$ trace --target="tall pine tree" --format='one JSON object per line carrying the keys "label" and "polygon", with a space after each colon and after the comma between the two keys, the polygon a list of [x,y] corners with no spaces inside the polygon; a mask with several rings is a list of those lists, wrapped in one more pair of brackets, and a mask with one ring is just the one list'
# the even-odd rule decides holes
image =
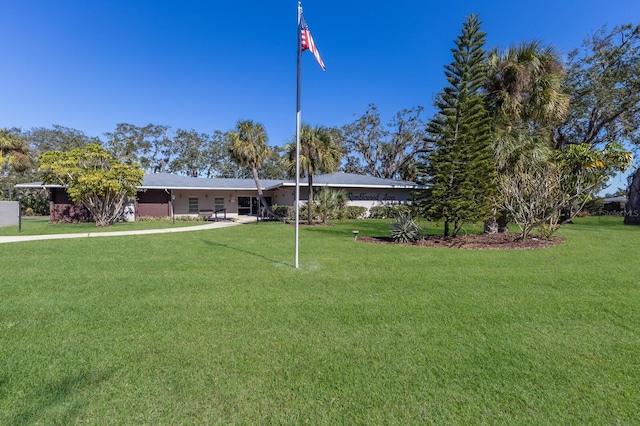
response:
{"label": "tall pine tree", "polygon": [[488,115],[484,105],[481,89],[485,81],[486,73],[485,33],[481,31],[479,18],[473,14],[466,19],[463,26],[462,33],[455,42],[456,47],[452,49],[453,62],[445,68],[445,75],[449,84],[438,96],[435,103],[438,112],[428,125],[429,140],[433,148],[426,159],[427,182],[432,185],[429,197],[425,200],[427,213],[430,218],[444,221],[444,236],[456,236],[465,222],[475,222],[485,220],[491,216],[496,184],[496,172],[491,149],[491,133]]}

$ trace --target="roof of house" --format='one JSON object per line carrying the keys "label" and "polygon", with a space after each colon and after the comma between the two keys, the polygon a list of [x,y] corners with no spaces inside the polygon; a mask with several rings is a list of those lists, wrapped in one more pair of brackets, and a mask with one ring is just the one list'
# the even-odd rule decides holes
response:
{"label": "roof of house", "polygon": [[[139,189],[187,189],[202,190],[251,190],[255,189],[254,179],[212,178],[205,178],[191,177],[169,173],[155,173],[145,175]],[[380,178],[362,175],[338,172],[336,173],[314,176],[313,181],[313,186],[373,188],[426,189],[426,186],[407,181]],[[270,190],[285,187],[292,187],[296,184],[295,180],[283,180],[261,179],[260,183],[264,190]],[[44,185],[40,181],[15,185],[20,188],[49,188],[62,187],[59,185]],[[301,186],[307,186],[308,179],[300,179]]]}
{"label": "roof of house", "polygon": [[612,203],[626,203],[627,201],[627,196],[617,196],[613,197],[607,197],[603,198],[605,204]]}
{"label": "roof of house", "polygon": [[[156,173],[145,175],[140,189],[181,189],[234,190],[249,190],[257,188],[253,179],[215,178],[205,178],[191,177],[167,173]],[[260,183],[264,190],[281,182],[276,180],[261,179]]]}
{"label": "roof of house", "polygon": [[[313,176],[313,186],[324,186],[351,187],[391,188],[413,188],[418,189],[425,187],[412,182],[399,180],[380,178],[371,176],[339,172],[336,173]],[[292,181],[283,183],[283,186],[289,186],[292,182],[295,186],[295,181]],[[301,183],[307,185],[308,179],[301,179]]]}

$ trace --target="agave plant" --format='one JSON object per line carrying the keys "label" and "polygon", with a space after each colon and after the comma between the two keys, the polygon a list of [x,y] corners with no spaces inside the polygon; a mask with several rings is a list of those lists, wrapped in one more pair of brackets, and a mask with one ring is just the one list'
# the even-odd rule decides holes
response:
{"label": "agave plant", "polygon": [[400,213],[392,223],[391,238],[394,242],[409,243],[416,242],[420,237],[419,226],[413,219],[409,213]]}

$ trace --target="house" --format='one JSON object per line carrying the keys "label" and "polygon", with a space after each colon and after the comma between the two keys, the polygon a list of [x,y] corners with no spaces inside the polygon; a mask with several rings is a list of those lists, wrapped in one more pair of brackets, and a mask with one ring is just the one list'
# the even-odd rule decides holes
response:
{"label": "house", "polygon": [[627,196],[615,196],[613,197],[607,197],[603,198],[604,211],[607,212],[620,211],[624,212],[627,201]]}
{"label": "house", "polygon": [[[197,178],[167,173],[146,174],[142,183],[139,187],[135,203],[131,207],[136,217],[152,217],[214,215],[230,218],[240,216],[257,216],[261,213],[257,191],[253,179],[207,178]],[[314,176],[314,188],[326,187],[344,190],[348,197],[348,205],[362,206],[368,209],[374,206],[383,205],[410,204],[413,199],[413,191],[426,189],[426,186],[411,182],[338,172],[331,174]],[[39,183],[18,184],[17,188],[45,188],[49,190],[51,218],[52,222],[89,221],[88,212],[81,207],[73,205],[64,187],[57,185],[43,185]],[[262,179],[260,183],[267,202],[271,205],[284,205],[293,206],[295,202],[295,180],[276,180]],[[303,202],[308,196],[308,186],[306,178],[300,180],[300,198]]]}

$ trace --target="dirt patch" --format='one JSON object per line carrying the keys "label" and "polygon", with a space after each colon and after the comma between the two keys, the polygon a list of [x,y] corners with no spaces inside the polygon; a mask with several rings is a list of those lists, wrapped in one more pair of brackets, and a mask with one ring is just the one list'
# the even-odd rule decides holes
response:
{"label": "dirt patch", "polygon": [[509,234],[470,234],[455,237],[455,238],[438,235],[429,235],[420,240],[415,243],[395,243],[388,237],[368,237],[366,236],[358,237],[358,241],[369,243],[386,244],[396,244],[427,247],[435,247],[484,250],[489,249],[499,249],[514,250],[535,249],[549,247],[557,245],[563,242],[565,238],[557,237],[553,237],[550,239],[535,237],[530,237],[523,240],[519,238],[519,235]]}

